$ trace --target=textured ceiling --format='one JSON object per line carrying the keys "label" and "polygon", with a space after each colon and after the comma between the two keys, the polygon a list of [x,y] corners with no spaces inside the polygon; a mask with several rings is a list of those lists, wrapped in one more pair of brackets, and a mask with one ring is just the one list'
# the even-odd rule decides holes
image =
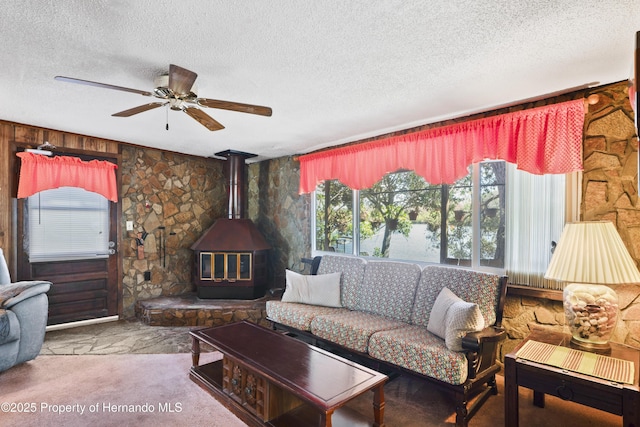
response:
{"label": "textured ceiling", "polygon": [[[464,115],[595,82],[607,84],[631,77],[635,34],[640,28],[640,0],[350,0],[294,1],[238,0],[50,0],[28,1],[0,0],[1,18],[0,119],[203,156],[230,149],[258,154],[260,159],[303,153],[392,131]],[[143,90],[152,91],[155,77],[167,72],[171,62],[198,73],[198,96],[272,107],[273,117],[202,108],[227,128],[213,133],[184,113],[159,108],[124,119],[110,115],[154,100],[137,94],[54,81],[56,74]]]}

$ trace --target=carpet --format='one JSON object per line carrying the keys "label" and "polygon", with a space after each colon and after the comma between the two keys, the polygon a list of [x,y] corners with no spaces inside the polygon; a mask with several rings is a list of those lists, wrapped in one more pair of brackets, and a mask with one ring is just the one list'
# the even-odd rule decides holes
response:
{"label": "carpet", "polygon": [[[189,379],[188,374],[191,363],[190,353],[176,354],[56,355],[41,355],[34,360],[14,367],[0,374],[0,425],[14,425],[23,427],[60,426],[70,427],[133,426],[188,426],[241,427],[246,425],[210,395]],[[387,427],[431,427],[455,425],[455,407],[450,396],[437,390],[424,381],[409,377],[399,377],[385,384],[385,420]],[[520,388],[520,425],[524,427],[545,427],[559,425],[566,427],[591,427],[618,426],[622,418],[547,395],[545,409],[532,406],[532,390]],[[499,395],[489,398],[470,423],[470,427],[494,427],[504,425],[504,390],[502,377],[498,376]],[[372,417],[372,393],[366,393],[346,405],[367,417]],[[220,352],[201,353],[201,364],[220,358]]]}
{"label": "carpet", "polygon": [[[81,426],[185,426],[204,425],[218,427],[242,427],[246,425],[188,378],[188,374],[191,363],[191,354],[150,354],[59,356],[39,356],[33,361],[19,365],[0,374],[0,425],[14,425],[23,427],[58,426],[72,427]],[[220,357],[219,353],[202,353],[201,362],[208,362]]]}

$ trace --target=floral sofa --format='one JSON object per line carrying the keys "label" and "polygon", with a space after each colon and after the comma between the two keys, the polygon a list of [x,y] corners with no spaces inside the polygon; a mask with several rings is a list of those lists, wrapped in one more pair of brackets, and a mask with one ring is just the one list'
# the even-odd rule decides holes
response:
{"label": "floral sofa", "polygon": [[[302,276],[287,270],[287,286],[281,300],[269,300],[266,306],[267,316],[276,330],[281,330],[306,341],[349,356],[374,368],[415,375],[453,393],[456,401],[456,424],[463,427],[491,394],[497,394],[495,375],[500,369],[497,359],[498,344],[507,336],[501,328],[502,314],[506,292],[506,277],[465,269],[432,265],[422,268],[416,264],[390,261],[369,261],[357,257],[326,255],[321,259],[316,276]],[[478,399],[469,405],[470,398],[477,395]]]}

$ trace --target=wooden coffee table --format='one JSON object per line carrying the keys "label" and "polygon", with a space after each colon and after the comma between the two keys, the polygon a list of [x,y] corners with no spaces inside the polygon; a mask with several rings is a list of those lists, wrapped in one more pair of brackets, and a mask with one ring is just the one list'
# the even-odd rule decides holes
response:
{"label": "wooden coffee table", "polygon": [[[389,377],[380,373],[285,335],[248,322],[240,322],[222,326],[191,331],[193,365],[190,371],[190,378],[215,397],[246,423],[253,426],[371,426],[384,427],[384,395],[383,386]],[[346,403],[370,390],[373,390],[373,424],[356,412],[344,407]],[[222,353],[223,359],[199,366],[200,343],[206,343]]]}

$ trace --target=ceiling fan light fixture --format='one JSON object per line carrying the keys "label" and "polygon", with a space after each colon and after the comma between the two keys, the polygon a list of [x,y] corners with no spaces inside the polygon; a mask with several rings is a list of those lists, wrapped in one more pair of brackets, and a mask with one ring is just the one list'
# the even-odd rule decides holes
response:
{"label": "ceiling fan light fixture", "polygon": [[170,98],[169,101],[170,108],[173,110],[183,110],[184,108],[184,102],[182,99],[176,98]]}

